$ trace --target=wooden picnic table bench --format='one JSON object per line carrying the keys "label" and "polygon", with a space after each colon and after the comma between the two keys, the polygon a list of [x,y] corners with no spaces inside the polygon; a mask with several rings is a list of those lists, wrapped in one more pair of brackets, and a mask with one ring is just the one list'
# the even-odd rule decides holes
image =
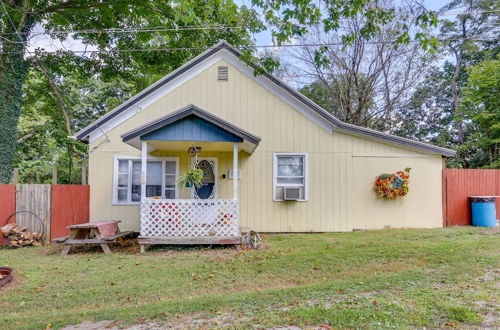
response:
{"label": "wooden picnic table bench", "polygon": [[115,243],[117,239],[131,235],[134,232],[130,231],[121,232],[118,226],[119,221],[102,221],[100,222],[92,222],[68,226],[71,232],[69,236],[62,237],[54,239],[53,241],[59,244],[63,244],[65,245],[61,253],[64,256],[68,254],[72,246],[76,244],[100,244],[101,247],[105,254],[110,254],[111,251],[108,245],[110,243]]}

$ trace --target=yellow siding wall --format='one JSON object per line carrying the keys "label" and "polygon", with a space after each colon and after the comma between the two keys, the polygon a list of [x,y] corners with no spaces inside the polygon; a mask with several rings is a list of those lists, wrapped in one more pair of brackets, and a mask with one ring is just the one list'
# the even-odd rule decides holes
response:
{"label": "yellow siding wall", "polygon": [[[242,178],[239,182],[239,194],[242,225],[261,232],[317,232],[390,227],[438,227],[442,226],[441,191],[441,176],[442,160],[440,156],[425,154],[337,132],[330,133],[288,105],[252,79],[228,63],[221,61],[202,72],[155,103],[146,108],[108,133],[109,143],[103,136],[89,145],[90,155],[91,221],[114,219],[121,220],[124,230],[139,230],[139,206],[112,206],[112,194],[113,160],[115,155],[140,156],[140,151],[123,143],[120,135],[157,118],[190,104],[194,104],[223,118],[261,137],[261,143],[252,155],[240,151],[240,166]],[[274,202],[272,194],[273,152],[307,152],[309,156],[309,200],[305,202]],[[404,199],[396,201],[385,201],[377,199],[372,189],[373,180],[379,173],[400,171],[406,167],[412,167],[410,192]],[[219,156],[219,198],[232,198],[232,181],[220,178],[232,165],[232,154],[226,152],[203,154],[201,156]],[[157,152],[153,155],[174,156],[180,157],[180,173],[184,173],[190,164],[185,152]],[[229,65],[229,82],[217,82],[217,65]]]}

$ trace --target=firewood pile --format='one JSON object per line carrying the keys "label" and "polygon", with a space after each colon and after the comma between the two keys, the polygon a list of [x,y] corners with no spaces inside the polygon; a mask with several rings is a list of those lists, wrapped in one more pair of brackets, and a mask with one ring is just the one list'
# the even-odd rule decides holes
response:
{"label": "firewood pile", "polygon": [[43,244],[42,233],[32,232],[34,233],[27,232],[27,227],[23,226],[19,226],[15,223],[11,223],[4,226],[0,228],[0,230],[5,238],[9,241],[9,246],[17,247],[34,245],[32,246],[42,246]]}

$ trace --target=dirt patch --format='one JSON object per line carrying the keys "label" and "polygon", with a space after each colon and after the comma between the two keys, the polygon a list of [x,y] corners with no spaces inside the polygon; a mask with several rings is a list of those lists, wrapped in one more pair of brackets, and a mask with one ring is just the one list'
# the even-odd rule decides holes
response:
{"label": "dirt patch", "polygon": [[17,274],[14,274],[11,280],[6,284],[0,287],[0,294],[4,294],[13,287],[17,286],[20,282],[18,276],[15,275]]}
{"label": "dirt patch", "polygon": [[[135,254],[140,254],[140,248],[137,242],[137,239],[125,239],[114,243],[109,243],[110,248],[112,253]],[[75,245],[71,247],[69,254],[101,254],[103,253],[102,249],[99,244],[87,244],[83,245]],[[60,254],[63,248],[62,243],[61,245],[51,244],[51,249],[43,251],[43,255],[55,255]]]}
{"label": "dirt patch", "polygon": [[[497,295],[492,302],[477,301],[476,304],[483,309],[483,323],[481,324],[481,328],[488,329],[500,329],[500,311],[498,307],[500,304],[499,298]],[[477,278],[478,281],[483,282],[492,282],[493,287],[500,289],[500,269],[496,268],[488,268],[485,272],[481,277]]]}
{"label": "dirt patch", "polygon": [[500,233],[500,227],[498,226],[494,228],[491,228],[480,231],[482,234],[489,235],[499,235]]}
{"label": "dirt patch", "polygon": [[478,276],[477,281],[484,282],[496,282],[495,285],[495,287],[497,283],[500,282],[500,269],[496,268],[487,268],[482,276],[479,277]]}
{"label": "dirt patch", "polygon": [[97,322],[87,321],[83,322],[80,324],[76,325],[72,325],[62,328],[64,330],[89,330],[110,329],[119,329],[114,325],[114,321],[106,320],[104,321],[95,321]]}
{"label": "dirt patch", "polygon": [[[242,249],[238,246],[225,245],[217,246],[205,245],[195,246],[161,245],[152,245],[146,251],[145,255],[180,254],[186,254],[195,253],[203,255],[232,255],[236,253],[245,252],[247,249]],[[113,253],[135,255],[140,255],[140,247],[135,238],[131,239],[125,239],[120,242],[108,244],[112,252]],[[103,252],[99,244],[73,245],[69,253],[70,254],[102,254]],[[60,254],[63,247],[63,245],[58,245],[52,244],[50,249],[43,252],[44,255],[55,255]],[[264,248],[263,244],[259,249],[259,250]]]}

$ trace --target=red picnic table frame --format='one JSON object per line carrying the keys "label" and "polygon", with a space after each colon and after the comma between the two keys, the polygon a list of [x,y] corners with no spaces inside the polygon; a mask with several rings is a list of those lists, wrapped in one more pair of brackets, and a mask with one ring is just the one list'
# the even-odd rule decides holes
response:
{"label": "red picnic table frame", "polygon": [[68,254],[72,246],[78,244],[99,244],[106,255],[112,253],[108,245],[110,243],[115,243],[118,239],[132,234],[132,231],[121,232],[118,226],[119,221],[107,221],[103,222],[92,222],[68,226],[71,235],[54,239],[56,243],[65,245],[61,253],[62,257]]}

